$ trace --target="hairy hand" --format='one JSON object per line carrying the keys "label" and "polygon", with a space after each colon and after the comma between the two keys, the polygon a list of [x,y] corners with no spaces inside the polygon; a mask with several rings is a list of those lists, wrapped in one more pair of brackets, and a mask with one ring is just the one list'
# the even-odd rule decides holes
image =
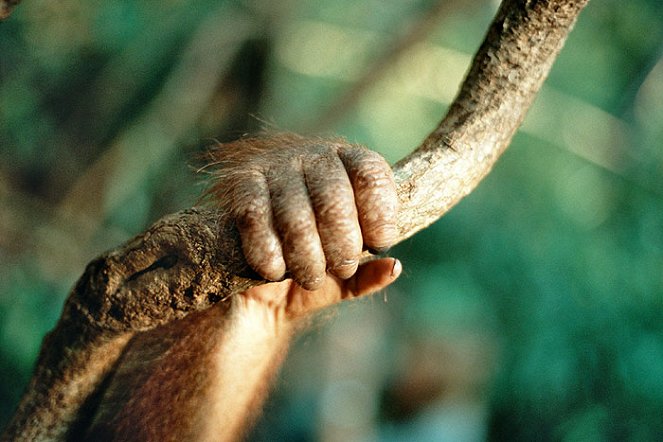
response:
{"label": "hairy hand", "polygon": [[383,250],[392,245],[397,237],[396,217],[398,201],[391,169],[381,156],[361,146],[349,144],[341,140],[328,140],[287,134],[260,138],[245,138],[232,143],[221,145],[212,152],[212,164],[216,169],[213,186],[209,193],[224,211],[234,219],[241,238],[243,251],[248,263],[256,272],[269,281],[280,281],[289,276],[305,290],[329,289],[330,284],[338,286],[337,294],[354,292],[350,287],[370,287],[376,284],[365,282],[368,275],[375,275],[385,270],[376,280],[390,279],[396,264],[392,261],[385,263],[379,260],[367,264],[368,268],[350,280],[357,270],[362,249]]}

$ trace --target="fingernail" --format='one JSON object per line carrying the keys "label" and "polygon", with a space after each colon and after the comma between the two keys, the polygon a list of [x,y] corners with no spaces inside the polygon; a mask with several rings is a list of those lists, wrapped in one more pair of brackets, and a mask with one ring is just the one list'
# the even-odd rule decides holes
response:
{"label": "fingernail", "polygon": [[396,278],[401,274],[402,270],[402,266],[401,262],[397,259],[394,258],[393,267],[392,265],[391,276],[394,278]]}

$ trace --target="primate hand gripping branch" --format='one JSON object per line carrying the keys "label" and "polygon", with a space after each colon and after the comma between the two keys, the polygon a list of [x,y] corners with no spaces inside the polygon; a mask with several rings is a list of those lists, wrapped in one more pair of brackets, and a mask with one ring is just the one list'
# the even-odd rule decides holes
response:
{"label": "primate hand gripping branch", "polygon": [[396,223],[398,199],[391,169],[381,156],[361,146],[349,144],[341,139],[329,140],[288,134],[258,138],[246,138],[227,145],[222,145],[211,152],[213,183],[206,196],[223,211],[231,214],[240,233],[243,251],[248,263],[262,277],[271,281],[283,280],[286,272],[304,288],[312,290],[321,286],[326,270],[343,280],[351,277],[356,271],[362,249],[381,250],[388,248],[396,241],[398,234]]}
{"label": "primate hand gripping branch", "polygon": [[[379,155],[364,148],[337,140],[309,139],[292,135],[278,136],[243,139],[214,149],[210,154],[212,161],[212,183],[206,199],[217,208],[220,218],[230,217],[230,224],[238,230],[246,260],[261,277],[273,282],[251,288],[209,309],[135,336],[111,377],[86,436],[91,440],[109,438],[113,440],[232,440],[241,434],[264,396],[271,377],[283,356],[288,340],[302,318],[326,306],[378,290],[393,282],[400,272],[400,265],[393,259],[385,258],[359,264],[362,248],[386,248],[397,238],[396,219],[398,201],[391,168]],[[178,405],[165,417],[158,404],[165,400]]]}
{"label": "primate hand gripping branch", "polygon": [[[238,440],[262,403],[272,375],[281,361],[290,338],[306,317],[320,308],[386,287],[400,274],[400,264],[389,257],[363,263],[362,248],[379,250],[414,234],[439,218],[479,184],[508,145],[550,69],[587,0],[554,0],[535,2],[504,0],[447,115],[415,151],[394,166],[394,180],[385,161],[365,149],[336,140],[308,139],[294,135],[242,140],[219,148],[211,154],[215,178],[206,199],[214,209],[194,208],[162,218],[145,232],[91,262],[66,301],[60,321],[44,341],[35,372],[13,418],[2,437],[2,441],[67,440]],[[0,2],[0,18],[7,15],[18,1]]]}

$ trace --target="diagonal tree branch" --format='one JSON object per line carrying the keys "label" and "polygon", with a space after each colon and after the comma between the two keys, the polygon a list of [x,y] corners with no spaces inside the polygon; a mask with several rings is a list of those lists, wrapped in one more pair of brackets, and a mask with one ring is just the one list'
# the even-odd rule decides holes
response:
{"label": "diagonal tree branch", "polygon": [[436,130],[432,132],[417,150],[396,164],[395,171],[402,207],[399,218],[402,240],[434,222],[474,189],[492,167],[508,145],[527,112],[575,22],[588,0],[506,0],[502,4],[475,58],[458,95],[450,107],[448,113]]}
{"label": "diagonal tree branch", "polygon": [[[45,340],[33,379],[3,440],[61,439],[75,433],[77,422],[84,420],[95,393],[132,335],[206,308],[257,284],[245,263],[232,225],[217,212],[204,209],[191,209],[164,218],[133,240],[91,262],[66,302],[61,320]],[[476,187],[508,145],[549,71],[576,19],[588,0],[504,0],[459,92],[447,115],[420,147],[394,166],[401,206],[398,222],[401,241],[431,224]]]}
{"label": "diagonal tree branch", "polygon": [[388,50],[370,65],[357,81],[330,104],[307,128],[304,132],[315,133],[326,130],[342,118],[347,111],[355,106],[358,101],[364,96],[366,92],[388,72],[388,67],[397,63],[407,51],[430,35],[453,10],[459,6],[460,1],[436,0],[436,2],[419,17],[415,18],[406,28],[406,30],[387,46]]}

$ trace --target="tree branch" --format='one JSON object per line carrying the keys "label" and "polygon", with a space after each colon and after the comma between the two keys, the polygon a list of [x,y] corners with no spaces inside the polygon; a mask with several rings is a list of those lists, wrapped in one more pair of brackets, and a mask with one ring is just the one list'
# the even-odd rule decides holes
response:
{"label": "tree branch", "polygon": [[589,0],[504,0],[475,58],[458,95],[450,107],[448,113],[436,130],[432,132],[417,150],[396,164],[394,169],[401,199],[401,209],[399,220],[401,239],[405,239],[434,222],[474,189],[487,174],[508,145],[541,87],[578,16]]}
{"label": "tree branch", "polygon": [[[112,368],[123,347],[132,335],[206,308],[259,283],[245,264],[234,227],[216,211],[192,209],[166,217],[125,245],[102,256],[90,264],[69,297],[60,322],[44,343],[34,377],[3,440],[33,440],[37,438],[62,438],[75,433],[77,421],[85,418],[86,406]],[[476,187],[507,146],[548,73],[578,15],[589,0],[504,0],[462,86],[446,117],[417,150],[394,166],[401,206],[398,222],[401,241],[431,224]]]}

